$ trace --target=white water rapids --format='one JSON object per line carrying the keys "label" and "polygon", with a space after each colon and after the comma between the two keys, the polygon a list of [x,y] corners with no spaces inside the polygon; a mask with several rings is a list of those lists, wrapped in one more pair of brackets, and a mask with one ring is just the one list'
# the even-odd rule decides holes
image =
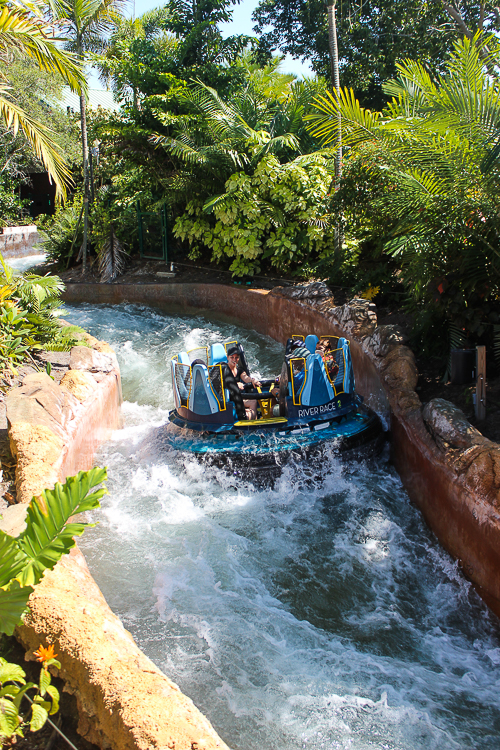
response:
{"label": "white water rapids", "polygon": [[244,344],[252,372],[264,377],[274,375],[281,367],[283,347],[265,337],[232,324],[201,317],[170,316],[139,306],[88,306],[67,306],[67,318],[109,342],[117,353],[123,375],[124,425],[99,452],[96,463],[108,467],[110,493],[91,519],[100,523],[85,533],[81,544],[92,572],[109,603],[147,655],[190,696],[233,750],[332,750],[497,749],[500,745],[500,628],[425,525],[417,509],[411,505],[396,474],[382,457],[376,465],[343,466],[333,453],[326,459],[322,476],[311,482],[300,465],[289,467],[273,489],[261,489],[189,459],[180,462],[171,453],[160,453],[151,439],[173,405],[168,361],[179,350],[236,337]]}

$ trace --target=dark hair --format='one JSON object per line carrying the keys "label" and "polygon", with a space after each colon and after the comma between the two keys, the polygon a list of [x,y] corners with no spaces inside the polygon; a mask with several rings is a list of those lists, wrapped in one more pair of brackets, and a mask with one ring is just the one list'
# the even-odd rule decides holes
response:
{"label": "dark hair", "polygon": [[206,365],[206,362],[201,359],[195,359],[191,364],[191,366],[198,365],[196,364]]}
{"label": "dark hair", "polygon": [[236,354],[239,356],[240,356],[240,352],[237,346],[231,346],[227,351],[227,355],[228,357],[233,355]]}

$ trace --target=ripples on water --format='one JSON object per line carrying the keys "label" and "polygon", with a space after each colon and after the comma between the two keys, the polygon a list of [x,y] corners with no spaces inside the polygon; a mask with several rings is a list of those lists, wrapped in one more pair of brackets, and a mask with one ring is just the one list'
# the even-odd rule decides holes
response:
{"label": "ripples on water", "polygon": [[300,465],[289,467],[274,489],[261,489],[171,453],[156,455],[151,437],[167,417],[173,399],[167,362],[179,350],[236,336],[244,343],[252,372],[267,377],[280,370],[283,348],[270,339],[234,326],[197,317],[168,316],[139,306],[81,306],[68,308],[70,319],[113,344],[121,364],[124,390],[124,426],[101,451],[97,463],[108,466],[110,495],[104,499],[98,526],[84,535],[82,543],[90,568],[107,599],[146,653],[193,699],[233,750],[315,750],[380,748],[385,750],[498,748],[500,735],[500,647],[498,626],[424,524],[418,511],[410,504],[396,474],[386,464],[343,466],[333,454],[325,459],[323,476],[314,483],[305,477]]}

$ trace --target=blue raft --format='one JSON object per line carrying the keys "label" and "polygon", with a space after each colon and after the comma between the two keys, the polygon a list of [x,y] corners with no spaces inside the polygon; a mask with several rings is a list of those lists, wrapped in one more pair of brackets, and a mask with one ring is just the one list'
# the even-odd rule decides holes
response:
{"label": "blue raft", "polygon": [[[290,454],[301,457],[331,443],[337,451],[356,456],[372,454],[383,442],[382,424],[376,414],[362,403],[362,397],[356,394],[349,341],[335,336],[320,336],[331,343],[327,361],[315,349],[320,338],[312,334],[304,337],[295,335],[287,343],[285,358],[279,379],[260,380],[262,387],[246,386],[244,391],[240,391],[227,364],[227,352],[230,347],[238,347],[242,368],[249,374],[244,349],[238,341],[230,341],[179,353],[171,361],[175,408],[169,415],[170,444],[177,450],[196,454],[222,465],[229,463],[235,469],[237,465],[277,467]],[[250,421],[245,416],[244,399],[256,400],[258,404],[258,418]],[[292,342],[298,338],[304,343],[299,356],[293,356]]]}

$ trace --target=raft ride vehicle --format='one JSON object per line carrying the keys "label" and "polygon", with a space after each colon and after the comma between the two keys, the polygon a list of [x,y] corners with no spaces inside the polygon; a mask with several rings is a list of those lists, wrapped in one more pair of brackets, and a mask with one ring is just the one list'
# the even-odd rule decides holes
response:
{"label": "raft ride vehicle", "polygon": [[[251,378],[243,346],[237,341],[230,341],[181,352],[171,359],[171,368],[175,407],[169,414],[169,442],[174,449],[202,456],[219,465],[228,465],[236,473],[240,468],[264,467],[275,469],[283,465],[290,456],[301,458],[328,445],[343,454],[356,457],[374,454],[383,444],[383,429],[378,416],[363,404],[363,398],[356,393],[349,341],[343,337],[306,335],[294,336],[287,341],[284,363],[279,377],[259,380],[260,387],[250,384],[241,389],[228,364],[228,352],[238,350],[241,371]],[[248,419],[244,404],[257,401],[256,419]],[[320,342],[328,341],[327,355],[318,350]]]}

